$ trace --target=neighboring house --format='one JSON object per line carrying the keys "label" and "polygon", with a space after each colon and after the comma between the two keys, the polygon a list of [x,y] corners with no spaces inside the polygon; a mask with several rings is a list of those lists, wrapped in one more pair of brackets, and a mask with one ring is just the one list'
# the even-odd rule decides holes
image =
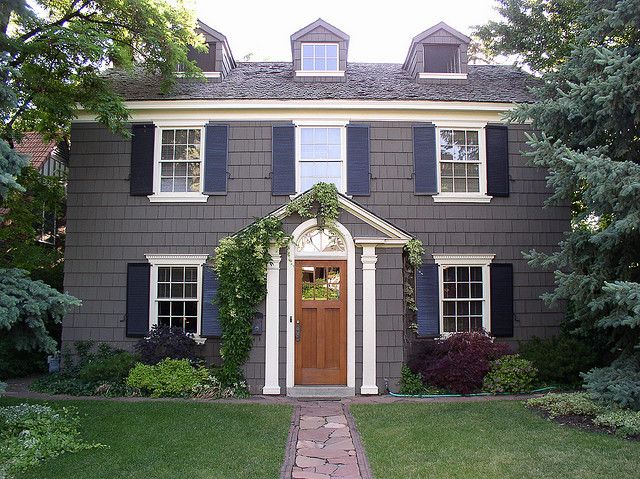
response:
{"label": "neighboring house", "polygon": [[32,167],[39,171],[42,175],[62,177],[66,175],[68,170],[69,156],[69,147],[66,141],[46,141],[41,134],[34,132],[26,132],[19,142],[15,144],[14,149],[20,153],[28,157]]}
{"label": "neighboring house", "polygon": [[[203,24],[198,25],[209,44],[210,54],[197,57],[208,78],[206,82],[181,79],[170,93],[160,93],[158,78],[114,72],[109,75],[131,111],[133,140],[113,135],[86,112],[73,125],[69,186],[65,289],[82,300],[84,305],[64,320],[63,343],[92,338],[128,348],[155,324],[178,326],[202,339],[207,357],[217,362],[220,331],[216,307],[211,304],[218,282],[207,264],[220,240],[268,213],[282,214],[287,201],[323,180],[337,185],[342,209],[335,232],[318,229],[316,221],[287,216],[283,223],[294,239],[290,248],[273,251],[267,279],[267,298],[256,317],[254,347],[244,372],[254,393],[302,395],[376,394],[397,387],[401,366],[412,346],[447,333],[483,329],[510,343],[556,333],[564,312],[548,310],[538,297],[553,286],[553,274],[530,268],[521,253],[530,249],[551,250],[569,226],[570,210],[566,207],[542,207],[548,195],[544,171],[527,165],[524,155],[526,125],[506,125],[500,118],[518,102],[531,102],[532,77],[511,66],[467,65],[468,38],[442,22],[413,38],[404,65],[348,62],[349,36],[321,19],[291,35],[292,62],[235,63],[225,36]],[[412,318],[404,304],[403,247],[412,237],[422,240],[426,249],[425,264],[416,275],[417,337],[408,328]]]}

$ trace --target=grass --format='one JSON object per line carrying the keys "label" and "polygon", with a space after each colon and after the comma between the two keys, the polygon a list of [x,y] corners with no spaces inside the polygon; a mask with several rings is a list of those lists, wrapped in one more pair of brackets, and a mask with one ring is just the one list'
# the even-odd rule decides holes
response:
{"label": "grass", "polygon": [[[135,402],[95,401],[28,401],[60,406],[75,406],[81,417],[81,435],[86,441],[104,444],[110,447],[64,455],[47,461],[19,476],[19,479],[104,479],[144,478],[157,479],[271,478],[278,477],[283,460],[292,410],[289,406],[272,405],[197,403],[163,401]],[[14,399],[1,398],[0,406],[25,402]]]}
{"label": "grass", "polygon": [[394,478],[572,478],[637,477],[640,470],[640,442],[633,442],[610,436],[565,427],[542,418],[527,410],[521,402],[493,401],[473,403],[423,404],[413,403],[378,405],[352,405],[351,410],[362,438],[375,477]]}

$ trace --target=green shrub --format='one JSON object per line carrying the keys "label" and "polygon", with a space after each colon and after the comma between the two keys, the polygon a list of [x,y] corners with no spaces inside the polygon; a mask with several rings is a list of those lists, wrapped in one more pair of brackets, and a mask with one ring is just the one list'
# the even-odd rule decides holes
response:
{"label": "green shrub", "polygon": [[419,373],[415,373],[407,366],[403,364],[401,372],[400,389],[400,394],[415,395],[419,395],[424,393],[425,387],[422,377]]}
{"label": "green shrub", "polygon": [[634,356],[624,356],[617,359],[608,367],[594,369],[583,375],[584,381],[584,387],[591,395],[595,399],[605,404],[614,405],[635,410],[640,412],[640,359],[637,354]]}
{"label": "green shrub", "polygon": [[138,359],[136,355],[125,351],[120,351],[105,356],[100,355],[85,363],[80,369],[78,373],[78,378],[87,383],[104,383],[121,384],[125,382],[131,369],[134,367]]}
{"label": "green shrub", "polygon": [[154,365],[146,365],[139,362],[131,371],[127,379],[127,385],[133,388],[139,389],[142,394],[154,397],[183,397],[192,395],[195,388],[203,384],[209,377],[209,371],[203,367],[195,367],[186,359],[175,360],[167,358]]}
{"label": "green shrub", "polygon": [[0,380],[6,379],[23,377],[38,373],[44,373],[47,369],[47,354],[39,351],[18,351],[14,346],[12,340],[3,337],[0,341]]}
{"label": "green shrub", "polygon": [[0,382],[0,395],[5,392],[7,388],[7,384],[1,381]]}
{"label": "green shrub", "polygon": [[245,398],[249,396],[249,391],[247,386],[244,382],[232,384],[232,386],[224,387],[219,379],[213,375],[209,375],[207,378],[193,388],[191,392],[192,397],[203,399],[215,399],[235,397],[238,398]]}
{"label": "green shrub", "polygon": [[616,434],[621,435],[626,437],[631,436],[640,436],[640,412],[621,409],[617,410],[612,410],[598,414],[593,420],[594,424],[603,427],[612,428]]}
{"label": "green shrub", "polygon": [[604,412],[604,408],[593,400],[588,393],[558,393],[560,394],[551,393],[542,397],[529,399],[526,403],[529,407],[541,409],[547,412],[552,419],[557,416],[576,415],[594,417],[600,413]]}
{"label": "green shrub", "polygon": [[596,345],[592,345],[577,337],[571,336],[567,333],[562,332],[556,336],[546,339],[534,338],[529,341],[520,344],[519,352],[520,356],[531,361],[538,371],[538,376],[541,381],[550,384],[563,384],[576,386],[581,382],[579,373],[588,371],[599,363],[601,354],[598,352],[600,348]]}
{"label": "green shrub", "polygon": [[56,410],[46,405],[30,404],[19,404],[19,405],[0,408],[0,465],[0,477],[9,477],[30,467],[45,459],[55,457],[66,452],[73,452],[102,446],[96,444],[89,444],[81,440],[78,425],[79,421],[77,414],[66,408]]}
{"label": "green shrub", "polygon": [[522,358],[518,354],[504,356],[491,362],[491,367],[484,379],[483,388],[484,391],[495,393],[524,393],[532,390],[537,377],[537,370],[529,360]]}
{"label": "green shrub", "polygon": [[50,394],[63,394],[75,396],[88,396],[93,395],[97,385],[90,383],[86,383],[75,376],[64,372],[59,372],[46,375],[36,379],[29,388],[34,391]]}

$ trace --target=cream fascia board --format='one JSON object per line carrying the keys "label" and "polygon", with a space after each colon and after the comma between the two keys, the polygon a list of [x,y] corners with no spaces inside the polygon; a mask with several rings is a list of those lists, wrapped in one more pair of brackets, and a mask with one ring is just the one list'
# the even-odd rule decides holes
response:
{"label": "cream fascia board", "polygon": [[436,264],[443,266],[454,266],[458,265],[465,266],[486,266],[490,264],[495,257],[495,254],[463,254],[433,253],[432,256]]}
{"label": "cream fascia board", "polygon": [[354,239],[355,245],[361,247],[374,246],[378,248],[384,248],[403,247],[409,240],[404,238],[362,237],[355,237]]}

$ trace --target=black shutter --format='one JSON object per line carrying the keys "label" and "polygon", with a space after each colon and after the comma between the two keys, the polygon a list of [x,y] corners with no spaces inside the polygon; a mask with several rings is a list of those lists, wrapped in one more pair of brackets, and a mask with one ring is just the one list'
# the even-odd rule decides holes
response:
{"label": "black shutter", "polygon": [[153,194],[154,151],[155,131],[155,126],[152,124],[134,124],[132,128],[131,153],[130,170],[130,195],[135,196],[145,196]]}
{"label": "black shutter", "polygon": [[413,131],[414,179],[415,193],[431,195],[438,193],[437,174],[436,141],[436,130],[434,124],[426,124],[419,126],[414,126]]}
{"label": "black shutter", "polygon": [[507,126],[501,125],[488,125],[486,128],[486,147],[487,169],[487,194],[491,196],[501,197],[505,197],[509,196],[509,169],[508,130]]}
{"label": "black shutter", "polygon": [[513,337],[514,322],[513,301],[513,264],[504,264],[492,263],[490,266],[490,279],[491,283],[490,288],[491,310],[491,335],[498,337]]}
{"label": "black shutter", "polygon": [[221,328],[218,315],[218,306],[212,301],[215,299],[218,287],[218,279],[215,273],[211,267],[205,264],[203,267],[202,296],[201,337],[221,337]]}
{"label": "black shutter", "polygon": [[287,126],[274,126],[272,129],[272,195],[290,195],[296,193],[295,180],[295,128],[293,125]]}
{"label": "black shutter", "polygon": [[347,194],[352,195],[370,195],[370,150],[369,127],[364,125],[348,125],[346,130],[347,152]]}
{"label": "black shutter", "polygon": [[440,313],[439,309],[440,305],[439,292],[439,280],[438,265],[434,264],[424,264],[416,273],[416,284],[415,293],[417,309],[418,336],[435,337],[439,335]]}
{"label": "black shutter", "polygon": [[228,141],[228,125],[206,125],[205,130],[204,181],[204,194],[226,194],[227,190],[227,175]]}
{"label": "black shutter", "polygon": [[127,266],[127,285],[126,308],[126,337],[143,337],[147,335],[149,330],[149,311],[150,289],[150,269],[151,267],[149,263],[129,263]]}

